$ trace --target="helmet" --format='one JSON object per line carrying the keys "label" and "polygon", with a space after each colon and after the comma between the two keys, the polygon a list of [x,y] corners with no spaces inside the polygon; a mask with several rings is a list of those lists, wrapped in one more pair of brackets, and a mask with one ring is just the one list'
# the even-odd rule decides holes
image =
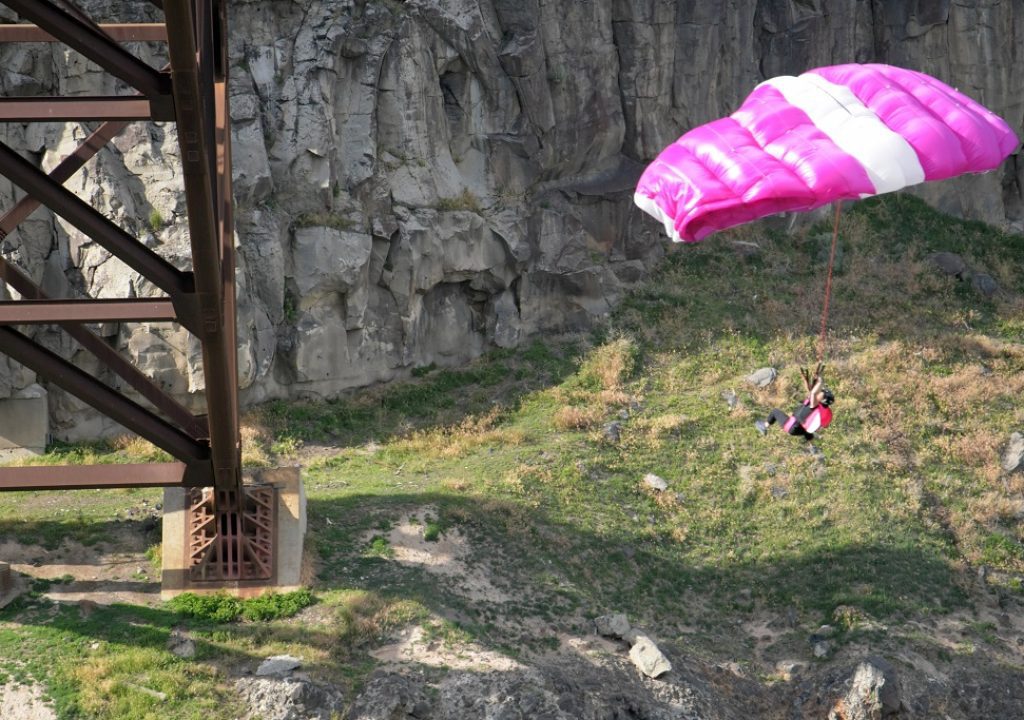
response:
{"label": "helmet", "polygon": [[828,407],[833,403],[835,399],[834,395],[831,390],[826,388],[822,390],[823,396],[822,404]]}

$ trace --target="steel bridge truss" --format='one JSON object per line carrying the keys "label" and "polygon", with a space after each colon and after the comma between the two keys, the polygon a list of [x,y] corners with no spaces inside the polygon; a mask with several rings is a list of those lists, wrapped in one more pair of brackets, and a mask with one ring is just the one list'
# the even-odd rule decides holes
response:
{"label": "steel bridge truss", "polygon": [[[228,87],[227,0],[149,0],[164,13],[164,22],[97,24],[69,0],[0,0],[25,22],[0,25],[0,42],[62,42],[135,90],[133,94],[91,97],[0,97],[0,122],[89,122],[97,125],[84,141],[47,174],[0,141],[0,172],[25,193],[21,200],[0,215],[0,238],[5,237],[42,204],[164,292],[162,297],[113,299],[51,298],[20,268],[0,257],[0,278],[22,298],[0,302],[0,351],[170,454],[175,462],[126,465],[0,468],[0,490],[160,486],[215,489],[189,503],[191,516],[205,527],[190,550],[199,576],[264,578],[268,552],[264,522],[247,543],[239,497],[243,497],[238,411],[233,230]],[[138,121],[175,122],[177,129],[192,255],[192,270],[178,269],[62,185],[129,124]],[[207,413],[197,416],[164,391],[129,360],[88,327],[89,323],[175,321],[201,341]],[[58,326],[136,393],[137,402],[24,335],[16,328],[38,322]],[[123,42],[166,42],[168,65],[158,70],[128,51]],[[202,569],[202,547],[212,547],[214,569]],[[223,512],[214,509],[216,497],[231,498]],[[220,527],[219,539],[214,543],[209,527]]]}

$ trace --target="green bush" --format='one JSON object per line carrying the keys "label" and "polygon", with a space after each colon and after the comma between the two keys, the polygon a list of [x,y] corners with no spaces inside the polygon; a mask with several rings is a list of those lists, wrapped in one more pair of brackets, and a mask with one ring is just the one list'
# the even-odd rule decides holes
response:
{"label": "green bush", "polygon": [[184,593],[168,601],[168,605],[172,611],[191,617],[217,622],[229,622],[235,620],[242,611],[242,600],[220,593],[209,595],[199,595],[192,593]]}
{"label": "green bush", "polygon": [[295,591],[286,593],[273,593],[258,597],[249,599],[243,602],[242,617],[250,621],[265,621],[294,616],[301,610],[314,603],[314,598],[311,592],[305,587]]}
{"label": "green bush", "polygon": [[313,594],[307,589],[303,588],[289,593],[272,593],[258,597],[242,600],[220,593],[209,595],[197,595],[193,593],[184,593],[167,602],[172,611],[191,617],[218,623],[232,622],[241,617],[250,621],[265,621],[292,616],[314,602]]}

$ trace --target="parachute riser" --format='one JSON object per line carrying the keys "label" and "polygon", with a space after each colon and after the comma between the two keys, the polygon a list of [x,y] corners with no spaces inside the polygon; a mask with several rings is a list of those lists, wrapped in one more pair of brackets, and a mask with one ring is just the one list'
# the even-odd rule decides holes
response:
{"label": "parachute riser", "polygon": [[836,201],[834,205],[835,209],[834,215],[833,230],[824,293],[823,307],[821,316],[820,329],[817,347],[817,362],[819,366],[823,366],[827,332],[827,328],[834,264],[836,252],[840,218],[842,201]]}

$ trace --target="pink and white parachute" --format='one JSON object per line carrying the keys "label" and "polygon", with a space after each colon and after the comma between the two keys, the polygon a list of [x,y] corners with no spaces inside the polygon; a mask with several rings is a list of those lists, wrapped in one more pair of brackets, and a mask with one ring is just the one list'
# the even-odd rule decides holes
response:
{"label": "pink and white parachute", "polygon": [[949,86],[925,74],[882,64],[850,64],[813,69],[799,76],[779,76],[761,83],[734,114],[692,129],[667,148],[645,169],[636,189],[635,203],[664,224],[666,231],[674,241],[695,242],[716,231],[776,213],[811,209],[836,200],[855,199],[890,192],[913,184],[995,169],[1016,147],[1019,139],[1001,118]]}

